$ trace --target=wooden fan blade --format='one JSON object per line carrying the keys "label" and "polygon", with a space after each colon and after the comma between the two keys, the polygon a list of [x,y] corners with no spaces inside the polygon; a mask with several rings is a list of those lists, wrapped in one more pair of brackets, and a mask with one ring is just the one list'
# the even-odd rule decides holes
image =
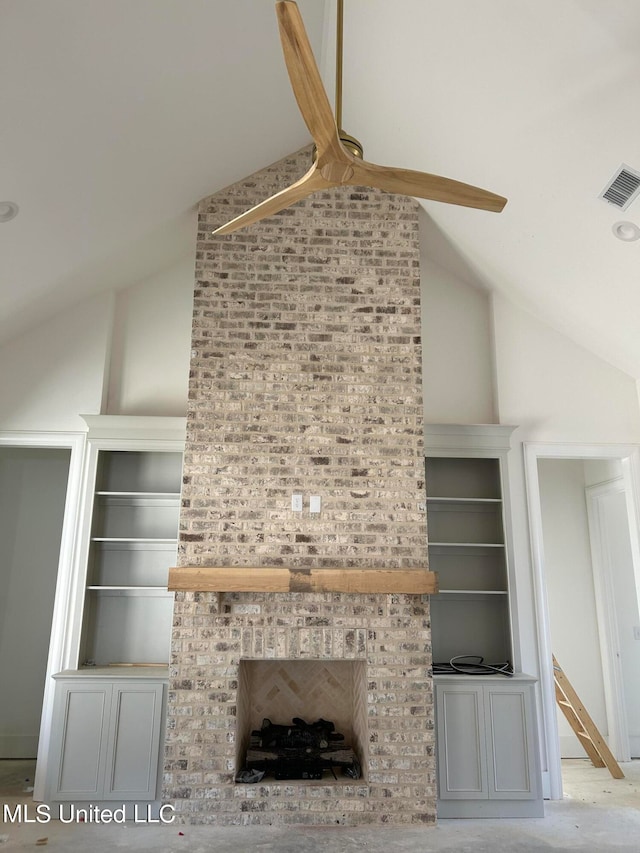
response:
{"label": "wooden fan blade", "polygon": [[310,170],[298,181],[287,188],[275,194],[219,228],[212,232],[215,235],[229,234],[243,227],[250,225],[282,210],[305,198],[318,189],[323,189],[334,185],[321,176],[314,162]]}
{"label": "wooden fan blade", "polygon": [[293,91],[301,113],[315,143],[320,155],[330,150],[337,156],[341,155],[342,148],[339,140],[338,131],[329,100],[325,90],[297,4],[291,0],[278,0],[276,7],[284,57]]}
{"label": "wooden fan blade", "polygon": [[374,187],[385,191],[495,212],[501,212],[507,202],[506,198],[474,186],[451,179],[427,173],[392,167],[385,167],[352,158],[350,162],[353,168],[353,175],[345,182],[353,185]]}

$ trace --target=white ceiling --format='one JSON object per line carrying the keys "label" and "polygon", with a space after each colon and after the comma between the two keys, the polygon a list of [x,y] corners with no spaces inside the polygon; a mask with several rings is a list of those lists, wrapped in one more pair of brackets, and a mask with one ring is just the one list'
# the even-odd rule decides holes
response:
{"label": "white ceiling", "polygon": [[[597,197],[621,162],[640,170],[640,2],[630,0],[345,0],[344,129],[362,141],[368,160],[443,174],[508,196],[509,204],[499,215],[424,201],[441,242],[457,253],[480,284],[505,295],[615,365],[640,379],[640,243],[622,243],[611,234],[611,226],[623,218],[640,224],[640,200],[623,213]],[[294,151],[309,141],[286,77],[272,0],[0,0],[0,199],[19,203],[19,218],[0,226],[0,339],[8,339],[92,291],[123,286],[163,268],[193,250],[196,201]],[[300,0],[299,5],[332,97],[334,0]]]}

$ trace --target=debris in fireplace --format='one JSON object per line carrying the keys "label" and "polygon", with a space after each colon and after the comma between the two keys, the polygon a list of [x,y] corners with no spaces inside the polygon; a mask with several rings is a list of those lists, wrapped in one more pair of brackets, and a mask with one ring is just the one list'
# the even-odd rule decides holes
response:
{"label": "debris in fireplace", "polygon": [[245,767],[236,778],[237,782],[248,783],[256,781],[256,772],[272,776],[278,780],[318,780],[323,778],[325,771],[330,771],[336,780],[336,768],[349,778],[360,779],[361,768],[356,755],[352,748],[344,743],[344,735],[335,731],[334,723],[321,718],[311,724],[296,716],[290,725],[275,724],[268,718],[263,719],[261,729],[252,731]]}
{"label": "debris in fireplace", "polygon": [[262,780],[265,775],[264,771],[244,769],[237,776],[235,781],[246,784],[254,784]]}

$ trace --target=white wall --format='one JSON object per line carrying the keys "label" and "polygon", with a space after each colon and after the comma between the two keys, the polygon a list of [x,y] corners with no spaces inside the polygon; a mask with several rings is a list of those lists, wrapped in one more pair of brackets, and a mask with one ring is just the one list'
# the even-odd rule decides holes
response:
{"label": "white wall", "polygon": [[190,355],[194,265],[193,257],[185,257],[181,262],[160,274],[137,283],[119,292],[116,299],[106,414],[184,416],[186,412]]}
{"label": "white wall", "polygon": [[118,293],[101,294],[81,302],[0,348],[0,430],[73,431],[87,429],[79,414],[185,415],[189,367],[193,281],[193,258],[189,257],[153,277],[134,284]]}
{"label": "white wall", "polygon": [[494,296],[494,332],[495,336],[498,409],[500,422],[518,424],[521,428],[520,438],[535,441],[578,442],[591,443],[640,441],[640,412],[635,380],[607,363],[499,296]]}
{"label": "white wall", "polygon": [[421,258],[422,303],[423,381],[425,423],[494,423],[496,419],[493,388],[493,369],[490,302],[487,294],[461,281],[426,258]]}
{"label": "white wall", "polygon": [[73,431],[86,429],[79,413],[99,413],[102,401],[104,375],[110,336],[112,297],[108,294],[102,294],[77,304],[72,310],[65,311],[0,348],[0,430]]}
{"label": "white wall", "polygon": [[620,460],[614,459],[609,460],[603,459],[595,459],[584,461],[585,485],[589,486],[620,478],[623,476],[622,469],[622,464]]}
{"label": "white wall", "polygon": [[[541,459],[538,464],[543,527],[545,573],[553,652],[593,720],[603,735],[608,733],[605,703],[590,542],[585,495],[585,469],[583,460]],[[562,714],[558,711],[561,752],[563,757],[585,757],[585,753]]]}
{"label": "white wall", "polygon": [[0,447],[0,540],[2,547],[0,566],[0,677],[2,699],[0,703],[0,758],[30,758],[36,755],[59,555],[70,455],[69,450]]}
{"label": "white wall", "polygon": [[496,423],[491,305],[488,292],[474,283],[470,273],[463,278],[463,270],[458,270],[451,251],[446,251],[432,223],[425,219],[426,214],[421,219],[421,290],[424,410],[426,423],[454,423],[467,424]]}

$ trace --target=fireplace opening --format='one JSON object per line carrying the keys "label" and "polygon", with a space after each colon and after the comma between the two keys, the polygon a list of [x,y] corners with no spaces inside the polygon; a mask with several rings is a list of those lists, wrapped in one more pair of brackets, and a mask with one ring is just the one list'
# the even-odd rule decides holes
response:
{"label": "fireplace opening", "polygon": [[362,661],[328,660],[282,660],[272,661],[241,659],[240,664],[237,703],[236,778],[239,782],[262,781],[266,783],[277,783],[291,780],[337,784],[353,783],[356,779],[367,781],[367,722],[366,663]]}

